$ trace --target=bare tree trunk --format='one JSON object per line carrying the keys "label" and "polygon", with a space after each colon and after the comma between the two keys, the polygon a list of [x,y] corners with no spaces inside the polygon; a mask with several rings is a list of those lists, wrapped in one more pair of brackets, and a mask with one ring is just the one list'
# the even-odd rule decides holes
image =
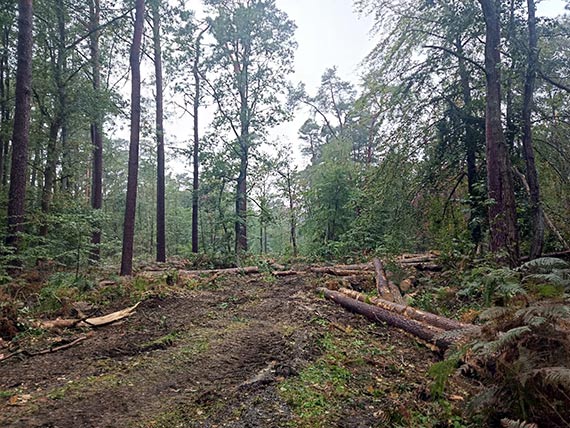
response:
{"label": "bare tree trunk", "polygon": [[516,218],[516,209],[510,160],[507,149],[501,121],[500,44],[500,5],[498,0],[480,0],[486,24],[485,64],[487,85],[486,116],[486,128],[488,195],[494,202],[489,207],[488,211],[491,235],[490,246],[491,251],[496,253],[505,252],[510,265],[515,266],[519,261],[519,242]]}
{"label": "bare tree trunk", "polygon": [[165,164],[164,141],[163,112],[163,93],[162,70],[162,58],[160,38],[160,0],[155,0],[151,2],[152,6],[153,32],[155,73],[156,89],[156,128],[157,150],[157,211],[156,215],[157,233],[157,246],[156,261],[161,262],[166,262],[166,242],[165,219]]}
{"label": "bare tree trunk", "polygon": [[123,240],[121,269],[120,274],[123,276],[128,276],[132,274],[132,269],[134,238],[137,193],[138,177],[139,151],[140,126],[141,106],[141,79],[140,68],[141,44],[144,21],[144,13],[145,5],[144,0],[136,0],[135,5],[136,12],[133,36],[133,41],[131,47],[130,58],[132,87],[131,92],[131,123],[127,190],[123,231]]}
{"label": "bare tree trunk", "polygon": [[298,253],[296,231],[297,222],[294,203],[293,193],[292,186],[292,182],[291,171],[287,171],[287,190],[289,202],[290,216],[290,238],[294,257],[297,257]]}
{"label": "bare tree trunk", "polygon": [[49,227],[47,217],[50,211],[53,197],[53,191],[55,182],[57,163],[57,139],[60,128],[60,123],[57,119],[50,124],[50,128],[46,153],[46,163],[44,171],[44,182],[41,199],[41,210],[44,216],[41,223],[39,231],[40,236],[47,236]]}
{"label": "bare tree trunk", "polygon": [[8,232],[6,240],[6,245],[14,247],[18,252],[20,248],[20,235],[24,227],[26,188],[26,180],[30,122],[31,100],[32,66],[33,32],[33,15],[32,0],[18,0],[18,40],[14,123],[12,139],[12,164],[10,176],[10,185],[7,211],[8,215]]}
{"label": "bare tree trunk", "polygon": [[[471,220],[478,217],[484,209],[480,202],[481,196],[477,186],[479,179],[479,175],[477,169],[477,147],[479,139],[479,134],[474,124],[472,98],[470,80],[470,74],[466,66],[463,51],[463,46],[460,37],[456,38],[456,50],[459,55],[458,66],[463,98],[464,108],[463,120],[465,128],[465,144],[468,187],[468,191],[471,201]],[[480,222],[470,222],[471,239],[474,244],[480,244],[482,237],[482,228]]]}
{"label": "bare tree trunk", "polygon": [[545,224],[540,195],[540,188],[535,161],[533,142],[531,118],[536,77],[536,69],[538,61],[538,39],[536,27],[536,8],[534,0],[527,0],[528,8],[528,47],[527,70],[524,91],[524,96],[522,114],[523,137],[522,141],[523,147],[523,154],[526,166],[526,177],[529,185],[531,218],[532,235],[530,255],[530,260],[540,257],[542,253],[544,244],[544,236]]}
{"label": "bare tree trunk", "polygon": [[199,110],[201,98],[201,76],[200,72],[201,40],[202,36],[209,27],[205,27],[197,36],[195,44],[195,54],[193,66],[193,74],[195,86],[195,91],[193,103],[193,182],[192,205],[192,253],[198,253],[199,249],[199,171]]}
{"label": "bare tree trunk", "polygon": [[[91,206],[93,210],[101,210],[103,199],[103,115],[100,111],[98,106],[96,106],[95,117],[91,124],[91,139],[93,154],[93,164]],[[99,49],[99,43],[100,31],[96,29],[100,26],[100,0],[92,0],[90,3],[90,24],[89,28],[91,32],[90,39],[90,45],[93,79],[93,88],[97,98],[101,90],[101,65]],[[96,224],[92,233],[91,242],[92,246],[90,254],[90,260],[97,263],[100,259],[101,229],[99,224]]]}
{"label": "bare tree trunk", "polygon": [[238,255],[248,251],[247,231],[247,177],[248,155],[248,143],[242,141],[240,144],[240,166],[239,175],[237,181],[236,204],[236,220],[235,224],[236,240],[235,250]]}

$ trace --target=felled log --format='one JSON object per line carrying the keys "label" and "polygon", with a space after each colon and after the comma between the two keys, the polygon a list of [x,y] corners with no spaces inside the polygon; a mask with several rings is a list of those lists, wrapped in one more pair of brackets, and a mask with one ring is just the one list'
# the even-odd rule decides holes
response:
{"label": "felled log", "polygon": [[385,300],[392,302],[395,302],[400,304],[404,303],[402,296],[398,288],[392,283],[388,279],[382,263],[378,258],[374,258],[373,263],[375,268],[376,276],[376,282],[378,294]]}
{"label": "felled log", "polygon": [[377,306],[389,311],[405,316],[420,322],[425,323],[444,330],[456,330],[470,328],[474,326],[470,324],[465,324],[458,321],[427,312],[408,306],[388,301],[374,297],[369,297],[356,291],[342,288],[337,291],[342,294],[359,301]]}
{"label": "felled log", "polygon": [[216,269],[206,270],[182,270],[178,271],[179,277],[195,277],[211,275],[220,274],[228,274],[241,275],[256,274],[261,272],[257,266],[249,266],[251,267],[233,268]]}
{"label": "felled log", "polygon": [[323,267],[311,267],[309,271],[316,273],[327,274],[335,276],[353,276],[357,274],[369,275],[372,273],[368,271],[361,271],[354,269],[345,269],[345,266],[340,267],[328,266]]}
{"label": "felled log", "polygon": [[277,277],[293,276],[298,275],[300,275],[304,272],[301,272],[293,270],[284,270],[280,271],[273,271],[272,274]]}
{"label": "felled log", "polygon": [[135,309],[139,306],[140,302],[129,308],[114,312],[104,316],[80,319],[59,319],[47,321],[42,321],[36,324],[39,328],[48,329],[59,328],[82,327],[100,327],[111,324],[128,317],[135,313]]}
{"label": "felled log", "polygon": [[453,340],[442,334],[443,330],[428,325],[391,311],[353,299],[341,293],[322,288],[317,289],[324,293],[325,297],[341,305],[349,311],[363,315],[372,321],[380,324],[385,323],[389,325],[400,329],[415,336],[424,341],[434,345],[443,351],[453,344]]}

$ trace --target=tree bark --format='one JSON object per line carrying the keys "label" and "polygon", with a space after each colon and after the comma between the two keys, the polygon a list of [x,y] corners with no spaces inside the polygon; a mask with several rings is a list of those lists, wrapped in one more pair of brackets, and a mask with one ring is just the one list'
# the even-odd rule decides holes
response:
{"label": "tree bark", "polygon": [[435,345],[442,350],[447,349],[454,341],[444,337],[438,337],[444,331],[438,329],[388,310],[355,300],[341,293],[322,288],[318,290],[323,292],[325,297],[339,304],[350,311],[363,315],[372,321],[379,324],[387,324],[405,331],[427,342]]}
{"label": "tree bark", "polygon": [[519,261],[519,241],[517,225],[515,200],[510,159],[505,142],[501,119],[500,45],[500,2],[496,0],[480,0],[486,24],[485,68],[487,84],[486,97],[486,141],[488,192],[488,197],[494,202],[488,207],[488,212],[491,235],[490,244],[491,251],[495,253],[506,253],[507,260],[511,266],[516,266]]}
{"label": "tree bark", "polygon": [[240,167],[237,181],[236,204],[236,220],[235,225],[236,241],[235,250],[237,255],[247,252],[248,248],[247,231],[247,180],[248,154],[249,148],[247,142],[240,142]]}
{"label": "tree bark", "polygon": [[15,106],[15,111],[12,140],[12,164],[10,176],[10,185],[7,211],[8,223],[8,232],[6,240],[7,245],[15,248],[17,253],[20,249],[20,233],[24,231],[27,166],[30,122],[31,101],[32,63],[33,35],[33,13],[32,0],[19,0],[18,5],[19,14],[18,19],[18,37]]}
{"label": "tree bark", "polygon": [[131,46],[130,59],[132,87],[131,90],[131,123],[127,189],[123,233],[122,257],[120,275],[125,276],[132,275],[132,269],[135,223],[138,176],[139,150],[141,103],[141,81],[140,66],[141,44],[144,22],[144,15],[145,5],[144,0],[136,0],[135,5],[136,12],[133,36],[133,41]]}
{"label": "tree bark", "polygon": [[369,297],[356,291],[344,288],[340,288],[339,292],[359,301],[366,303],[369,303],[382,308],[408,317],[417,321],[428,324],[441,329],[450,331],[464,329],[473,327],[473,325],[461,323],[461,322],[417,309],[409,306],[387,301],[383,299],[374,297]]}
{"label": "tree bark", "polygon": [[[102,209],[103,195],[103,115],[98,106],[95,106],[95,116],[91,124],[91,138],[93,158],[92,187],[91,198],[91,206],[93,210],[97,211]],[[90,49],[92,66],[93,82],[93,89],[97,100],[101,90],[101,65],[99,47],[99,42],[100,32],[98,29],[100,25],[100,0],[92,0],[90,3],[90,20],[89,31],[91,32],[90,39]],[[92,247],[90,253],[90,258],[92,262],[98,262],[100,258],[101,228],[97,221],[93,230],[91,238]]]}
{"label": "tree bark", "polygon": [[465,131],[464,141],[466,154],[467,177],[468,183],[468,192],[471,202],[471,219],[470,223],[471,239],[474,244],[479,244],[482,239],[482,228],[480,223],[476,220],[484,209],[481,205],[481,196],[477,186],[479,179],[479,174],[477,168],[477,147],[480,139],[479,134],[473,119],[473,114],[472,97],[470,81],[470,74],[467,68],[461,39],[457,36],[456,43],[456,49],[458,54],[458,68],[462,91],[462,95],[464,106],[463,120]]}
{"label": "tree bark", "polygon": [[166,241],[165,218],[165,164],[164,141],[163,110],[163,92],[162,59],[160,36],[160,0],[155,0],[151,2],[152,6],[153,32],[155,73],[156,91],[156,128],[157,150],[157,211],[156,215],[157,233],[157,246],[156,261],[161,262],[166,262]]}
{"label": "tree bark", "polygon": [[534,153],[531,117],[533,106],[534,90],[536,78],[536,70],[538,62],[538,39],[536,25],[536,6],[534,0],[527,0],[528,10],[528,45],[527,68],[524,92],[522,115],[523,139],[522,137],[523,152],[526,168],[526,177],[529,187],[531,218],[532,236],[530,254],[530,258],[533,259],[540,257],[542,253],[544,244],[544,236],[545,224],[540,194],[540,188]]}
{"label": "tree bark", "polygon": [[195,42],[195,55],[193,65],[194,88],[193,111],[193,182],[192,205],[192,253],[199,253],[199,191],[200,187],[199,176],[199,151],[200,149],[199,144],[200,140],[199,135],[199,110],[201,98],[201,75],[200,71],[201,41],[204,33],[208,30],[209,26],[206,26],[198,35]]}

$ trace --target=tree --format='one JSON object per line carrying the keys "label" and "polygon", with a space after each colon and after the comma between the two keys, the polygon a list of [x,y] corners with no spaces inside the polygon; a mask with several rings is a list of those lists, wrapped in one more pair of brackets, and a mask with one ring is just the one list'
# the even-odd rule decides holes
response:
{"label": "tree", "polygon": [[208,0],[206,3],[213,8],[215,15],[211,22],[211,32],[215,40],[210,63],[215,80],[208,82],[208,88],[218,107],[218,125],[226,127],[235,139],[232,149],[239,159],[239,169],[236,184],[235,211],[235,249],[238,254],[247,251],[247,197],[248,187],[247,182],[249,158],[258,138],[271,126],[277,123],[284,115],[279,94],[283,94],[286,86],[285,78],[292,70],[292,61],[295,44],[293,40],[294,25],[287,15],[276,7],[274,0],[236,0],[229,2],[221,0]]}
{"label": "tree", "polygon": [[[91,197],[91,207],[95,210],[101,210],[103,199],[103,131],[101,110],[98,107],[95,111],[95,116],[90,126],[93,155],[93,167]],[[91,0],[89,4],[90,10],[90,21],[89,25],[90,37],[90,48],[92,68],[92,83],[96,99],[101,90],[101,65],[99,47],[100,29],[100,0]],[[95,262],[99,261],[100,257],[101,229],[97,224],[92,233],[91,241],[92,245],[91,256],[91,260]]]}
{"label": "tree", "polygon": [[33,15],[32,0],[19,0],[18,7],[19,12],[18,21],[18,41],[17,56],[15,113],[12,140],[12,154],[8,208],[8,226],[7,245],[12,246],[19,250],[20,240],[20,234],[23,230],[25,212],[27,164],[30,123],[31,99],[32,68],[33,30]]}
{"label": "tree", "polygon": [[164,141],[163,110],[163,87],[162,62],[160,20],[160,0],[151,1],[153,29],[154,63],[155,67],[155,77],[156,93],[155,97],[156,107],[156,130],[157,152],[157,210],[156,214],[157,236],[156,261],[161,262],[166,262],[166,242],[165,219],[165,164]]}
{"label": "tree", "polygon": [[127,190],[123,231],[123,241],[121,267],[120,272],[122,276],[127,276],[132,274],[132,267],[135,221],[138,178],[139,148],[141,104],[141,76],[140,72],[141,44],[144,22],[144,13],[145,7],[144,0],[136,0],[135,5],[135,21],[130,55],[131,77],[131,107],[130,130],[130,137]]}
{"label": "tree", "polygon": [[541,256],[544,244],[544,233],[545,223],[540,194],[540,188],[534,155],[532,125],[531,117],[533,108],[533,102],[536,77],[536,71],[538,63],[538,40],[536,24],[536,6],[534,0],[527,0],[528,16],[528,42],[527,65],[522,113],[522,124],[523,132],[522,141],[523,155],[526,166],[526,177],[528,184],[530,196],[530,202],[532,233],[530,256],[532,260]]}
{"label": "tree", "polygon": [[505,252],[511,265],[517,265],[519,261],[519,246],[515,199],[512,176],[512,169],[503,131],[501,117],[500,38],[500,2],[495,0],[480,0],[486,25],[485,66],[487,84],[486,95],[486,142],[488,195],[492,202],[489,206],[488,212],[491,235],[490,247],[493,252]]}

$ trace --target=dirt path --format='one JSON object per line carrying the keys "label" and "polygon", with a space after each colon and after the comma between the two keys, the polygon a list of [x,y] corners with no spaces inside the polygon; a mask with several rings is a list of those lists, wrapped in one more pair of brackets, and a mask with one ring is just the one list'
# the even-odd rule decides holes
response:
{"label": "dirt path", "polygon": [[[134,316],[121,324],[102,328],[82,343],[65,351],[0,364],[0,426],[13,427],[237,427],[315,427],[434,426],[437,420],[454,418],[450,409],[443,411],[438,402],[422,401],[428,387],[427,370],[436,359],[432,353],[413,339],[397,331],[376,326],[315,295],[313,281],[293,277],[268,282],[257,276],[227,278],[205,289],[195,289],[162,299],[155,298],[142,303]],[[15,395],[24,398],[25,404],[8,405]]]}

